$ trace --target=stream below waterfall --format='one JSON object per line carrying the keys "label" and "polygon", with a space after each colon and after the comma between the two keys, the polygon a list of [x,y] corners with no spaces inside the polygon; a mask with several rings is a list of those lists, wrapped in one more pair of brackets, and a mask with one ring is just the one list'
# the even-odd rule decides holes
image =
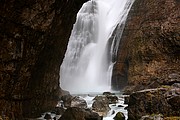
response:
{"label": "stream below waterfall", "polygon": [[[109,106],[111,109],[106,117],[103,117],[103,120],[114,120],[113,118],[115,117],[116,113],[121,112],[125,115],[126,119],[127,120],[127,110],[124,108],[127,107],[127,104],[124,104],[124,95],[116,93],[115,95],[118,97],[118,102],[115,104],[109,104]],[[94,100],[95,96],[100,95],[102,94],[98,94],[94,93],[96,94],[91,94],[77,95],[80,96],[85,99],[88,105],[88,108],[91,108],[93,103],[93,98]],[[114,113],[112,112],[115,111]],[[119,107],[120,106],[122,107]]]}
{"label": "stream below waterfall", "polygon": [[[125,24],[128,13],[134,1],[135,0],[90,0],[84,3],[82,7],[77,14],[76,21],[73,27],[64,58],[60,68],[60,87],[64,90],[70,91],[71,95],[78,96],[86,100],[87,104],[90,109],[94,101],[93,102],[94,97],[98,95],[102,95],[102,91],[111,91],[111,81],[113,69],[115,62],[113,59],[117,54],[119,44],[120,40]],[[127,110],[125,110],[126,105],[124,103],[124,96],[119,92],[114,94],[118,97],[118,102],[115,104],[108,104],[111,109],[107,115],[102,120],[113,120],[117,112],[123,112],[127,120]],[[51,115],[51,118],[59,119],[60,116],[56,116],[55,114],[48,113]],[[45,115],[44,115],[38,119],[43,119]],[[117,28],[118,32],[114,32]],[[80,94],[74,94],[78,92]],[[83,94],[87,92],[89,94]],[[115,33],[115,35],[111,35]]]}
{"label": "stream below waterfall", "polygon": [[[127,120],[128,116],[128,114],[126,108],[129,105],[125,104],[124,103],[124,97],[126,96],[121,94],[123,93],[117,92],[113,94],[116,94],[114,95],[118,97],[118,102],[115,104],[109,104],[110,109],[111,108],[106,117],[105,115],[103,118],[103,120],[114,120],[113,118],[115,117],[116,113],[121,112],[125,115],[125,120]],[[92,105],[94,101],[93,99],[97,96],[102,95],[102,93],[90,93],[86,94],[72,94],[72,96],[78,96],[84,99],[87,103],[88,108],[91,109]],[[45,119],[44,118],[45,114],[47,114],[51,115],[51,118],[56,118],[57,120],[62,116],[54,114],[50,112],[46,112],[48,113],[44,113],[42,116],[42,117],[36,119],[39,120],[47,120]]]}

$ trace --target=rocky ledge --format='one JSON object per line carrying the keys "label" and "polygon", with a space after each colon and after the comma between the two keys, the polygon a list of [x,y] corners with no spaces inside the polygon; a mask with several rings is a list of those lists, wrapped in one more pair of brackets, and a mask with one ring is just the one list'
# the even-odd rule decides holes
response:
{"label": "rocky ledge", "polygon": [[139,119],[143,116],[150,115],[154,115],[154,114],[158,115],[159,114],[164,116],[162,117],[176,116],[180,116],[180,88],[178,87],[169,86],[165,86],[161,88],[151,89],[147,89],[140,91],[135,92],[130,95],[128,107],[128,119],[131,120],[135,120]]}

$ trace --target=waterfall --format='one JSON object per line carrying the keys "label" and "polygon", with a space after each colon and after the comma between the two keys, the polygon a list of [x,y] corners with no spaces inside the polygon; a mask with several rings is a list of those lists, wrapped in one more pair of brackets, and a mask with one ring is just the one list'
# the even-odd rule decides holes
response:
{"label": "waterfall", "polygon": [[[113,55],[116,54],[118,48],[119,40],[115,37],[112,39],[110,39],[113,32],[118,26],[124,26],[127,16],[129,10],[134,0],[92,0],[83,4],[82,8],[78,11],[77,18],[72,31],[67,48],[66,54],[60,69],[60,84],[61,88],[70,91],[71,93],[94,92],[99,92],[106,91],[110,90],[111,86],[111,80],[112,70],[114,63],[112,60]],[[119,35],[121,36],[122,30]]]}

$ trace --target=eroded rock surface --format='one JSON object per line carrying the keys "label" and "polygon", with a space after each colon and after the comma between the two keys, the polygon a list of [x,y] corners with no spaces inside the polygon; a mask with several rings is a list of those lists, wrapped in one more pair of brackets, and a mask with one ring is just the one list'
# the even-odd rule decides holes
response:
{"label": "eroded rock surface", "polygon": [[136,92],[130,95],[130,97],[128,107],[128,119],[132,120],[136,120],[141,118],[142,116],[156,114],[160,114],[166,117],[169,116],[179,116],[180,114],[180,107],[179,105],[180,101],[179,96],[180,98],[180,88],[176,88],[170,87],[169,88],[165,88],[149,89],[144,90]]}
{"label": "eroded rock surface", "polygon": [[59,86],[59,73],[60,65],[63,59],[66,48],[73,24],[76,18],[76,14],[82,5],[86,0],[75,0],[71,1],[63,0],[2,0],[0,3],[0,71],[0,112],[2,112],[7,116],[19,119],[23,116],[28,117],[35,117],[42,112],[48,111],[55,107],[60,97],[63,93]]}
{"label": "eroded rock surface", "polygon": [[150,88],[154,87],[155,88],[165,84],[169,84],[170,85],[176,82],[180,82],[180,77],[179,79],[180,71],[180,23],[180,2],[177,0],[144,0],[146,1],[140,0],[135,0],[135,1],[129,14],[124,31],[122,37],[119,49],[118,55],[118,59],[115,65],[114,70],[113,77],[119,76],[121,77],[117,77],[119,81],[118,83],[117,80],[115,85],[120,84],[121,80],[127,79],[130,86],[129,89],[129,93],[133,91],[142,90],[146,88]]}
{"label": "eroded rock surface", "polygon": [[131,94],[129,101],[128,113],[129,119],[135,120],[140,118],[145,115],[157,114],[161,114],[166,117],[167,116],[180,116],[179,109],[179,91],[180,75],[180,24],[180,2],[177,0],[135,0],[135,2],[129,14],[129,15],[122,38],[121,43],[124,47],[119,48],[118,60],[115,66],[115,72],[118,71],[122,71],[123,68],[121,64],[125,61],[127,61],[128,68],[128,72],[125,73],[128,75],[128,86],[125,91],[127,94]]}

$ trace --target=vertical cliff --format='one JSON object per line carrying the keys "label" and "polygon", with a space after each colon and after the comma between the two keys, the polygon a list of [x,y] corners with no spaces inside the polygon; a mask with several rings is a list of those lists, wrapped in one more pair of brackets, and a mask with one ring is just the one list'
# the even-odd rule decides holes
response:
{"label": "vertical cliff", "polygon": [[[129,14],[126,26],[124,31],[119,49],[118,60],[115,66],[114,75],[122,76],[117,80],[121,81],[121,77],[125,80],[128,75],[128,81],[130,86],[128,90],[133,91],[140,90],[140,89],[157,87],[163,85],[170,85],[177,82],[180,82],[180,23],[180,4],[179,0],[145,0],[147,1],[141,0],[136,0]],[[126,71],[127,66],[128,70]]]}
{"label": "vertical cliff", "polygon": [[56,105],[57,101],[61,95],[62,91],[59,86],[59,73],[60,65],[63,59],[71,29],[76,17],[76,15],[81,6],[86,0],[70,0],[72,1],[64,0],[2,0],[0,3],[0,71],[0,112],[5,115],[10,117],[14,117],[18,119],[22,119],[21,116],[29,117],[33,117],[40,114],[42,112],[52,109]]}
{"label": "vertical cliff", "polygon": [[128,119],[132,120],[143,119],[148,119],[157,117],[161,118],[166,119],[165,117],[180,116],[180,105],[179,107],[180,99],[180,34],[180,0],[136,0],[129,14],[124,31],[123,35],[121,40],[116,63],[114,68],[113,79],[111,79],[115,81],[113,88],[117,89],[116,84],[121,84],[121,81],[127,81],[129,86],[125,89],[125,93],[130,94],[130,97],[128,107]]}

